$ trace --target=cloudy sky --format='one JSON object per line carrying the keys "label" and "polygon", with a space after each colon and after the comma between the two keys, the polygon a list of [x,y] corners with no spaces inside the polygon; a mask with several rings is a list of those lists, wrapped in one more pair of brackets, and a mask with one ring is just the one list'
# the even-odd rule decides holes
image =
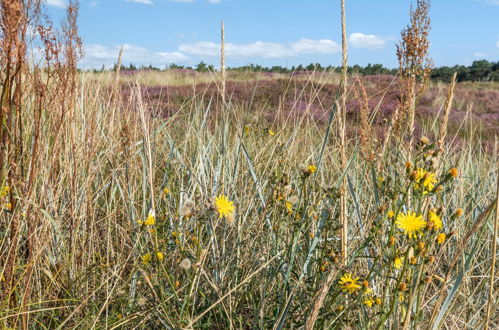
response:
{"label": "cloudy sky", "polygon": [[[275,65],[288,66],[319,62],[324,65],[339,65],[341,61],[340,0],[80,0],[80,33],[85,43],[85,56],[80,66],[88,68],[114,64],[121,44],[124,48],[124,63],[164,66],[173,63],[193,66],[202,60],[218,67],[220,28],[221,19],[225,22],[227,65],[234,66],[253,63],[268,66]],[[431,9],[432,28],[431,35],[431,53],[436,65],[470,64],[477,59],[499,61],[499,0],[434,0]],[[396,67],[395,46],[399,38],[399,34],[409,21],[410,0],[347,0],[347,30],[349,37],[349,63],[363,65],[370,63],[380,63],[389,67]],[[64,15],[65,0],[47,0],[50,14],[57,20]]]}

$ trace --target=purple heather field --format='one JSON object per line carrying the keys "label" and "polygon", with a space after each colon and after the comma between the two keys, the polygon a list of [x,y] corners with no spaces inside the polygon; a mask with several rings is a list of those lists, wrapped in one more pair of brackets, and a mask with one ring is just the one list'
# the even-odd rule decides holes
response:
{"label": "purple heather field", "polygon": [[[272,125],[278,125],[280,121],[300,119],[306,117],[318,124],[326,124],[339,87],[335,84],[323,83],[311,78],[312,74],[308,72],[298,72],[284,77],[276,77],[271,73],[260,73],[258,79],[243,81],[227,81],[226,89],[229,99],[234,106],[262,116]],[[449,120],[449,142],[458,145],[462,139],[468,137],[471,126],[486,152],[493,150],[494,140],[499,131],[499,84],[466,83],[457,83],[454,94],[454,100]],[[159,116],[166,117],[191,105],[194,95],[197,105],[207,106],[210,102],[212,109],[216,110],[220,103],[219,86],[215,83],[200,83],[195,85],[177,86],[142,86],[142,94],[150,110]],[[366,91],[369,107],[377,133],[381,138],[391,116],[399,104],[400,88],[397,77],[388,75],[372,75],[358,78],[350,78],[349,86],[353,86],[356,79],[361,79]],[[432,135],[421,127],[430,127],[441,113],[447,92],[447,85],[432,83],[418,101],[416,115],[416,135],[427,134]],[[360,101],[350,88],[347,104],[348,130],[350,136],[358,131]],[[195,70],[179,69],[175,73],[193,77],[198,74]],[[123,85],[122,92],[125,97],[130,95],[131,86]],[[134,72],[122,72],[121,75],[132,75]]]}

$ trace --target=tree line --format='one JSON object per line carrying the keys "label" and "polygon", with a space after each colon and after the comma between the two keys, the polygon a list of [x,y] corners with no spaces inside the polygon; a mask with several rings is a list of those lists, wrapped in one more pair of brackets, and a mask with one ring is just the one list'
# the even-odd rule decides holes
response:
{"label": "tree line", "polygon": [[[461,65],[436,67],[432,69],[431,79],[437,81],[449,82],[454,72],[457,72],[457,79],[459,82],[464,81],[494,81],[499,82],[499,62],[490,62],[486,60],[478,60],[473,62],[470,66]],[[323,66],[319,63],[310,63],[308,66],[301,65],[288,67],[278,66],[272,66],[268,67],[256,64],[252,64],[236,67],[231,67],[227,68],[228,71],[243,72],[261,72],[280,73],[287,74],[306,71],[332,72],[335,71],[339,72],[341,68],[331,65],[327,66]],[[398,72],[398,68],[387,68],[380,64],[368,64],[367,66],[353,65],[348,68],[348,73],[352,74],[367,75],[396,75]],[[214,66],[202,61],[193,67],[174,64],[169,65],[164,70],[186,69],[201,72],[211,72],[216,70]],[[131,63],[128,65],[122,65],[121,70],[133,71],[140,70],[162,70],[159,68],[151,65],[145,66],[138,66]],[[100,70],[93,70],[97,72],[105,70],[104,67]],[[117,69],[115,64],[113,70]]]}

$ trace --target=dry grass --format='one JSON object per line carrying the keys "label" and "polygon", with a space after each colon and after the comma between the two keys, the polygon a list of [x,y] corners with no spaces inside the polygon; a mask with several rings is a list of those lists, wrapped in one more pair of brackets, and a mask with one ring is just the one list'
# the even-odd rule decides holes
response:
{"label": "dry grass", "polygon": [[[120,76],[120,82],[132,89],[125,99],[115,86],[115,74],[74,74],[75,66],[61,61],[61,66],[36,76],[28,67],[20,73],[25,83],[20,104],[13,105],[13,140],[6,148],[0,212],[0,326],[7,328],[299,328],[399,328],[480,328],[488,320],[490,328],[498,328],[498,302],[492,299],[495,292],[493,272],[495,231],[493,212],[497,195],[497,153],[486,153],[471,138],[456,146],[423,139],[413,145],[389,141],[379,158],[368,162],[361,154],[361,132],[343,136],[331,133],[339,128],[334,113],[326,125],[312,118],[309,108],[298,115],[286,113],[281,106],[273,109],[278,119],[265,119],[266,108],[250,99],[239,102],[231,99],[221,105],[201,89],[170,116],[162,116],[142,92],[141,85],[195,83],[202,79],[219,84],[219,74],[165,76],[172,72],[143,72],[133,76]],[[423,216],[425,224],[421,235],[411,239],[398,227],[397,216],[411,210]],[[235,205],[235,214],[220,218],[213,199],[225,194]],[[341,205],[348,216],[348,253],[342,262],[342,239]],[[299,79],[315,83],[301,93],[318,94],[316,79],[334,79],[317,74]],[[423,125],[422,132],[428,136],[443,136],[439,125]],[[351,273],[358,285],[349,292],[341,278]],[[40,95],[40,77],[52,77]],[[442,228],[437,228],[431,210],[442,219]],[[433,187],[424,183],[431,173],[435,175]],[[368,104],[366,93],[358,93],[361,104]],[[471,123],[461,128],[467,134],[475,128]],[[436,237],[445,232],[445,241],[437,244]],[[374,125],[372,121],[364,114],[363,125]],[[367,141],[381,151],[379,140]],[[418,168],[430,172],[418,178]],[[394,259],[403,257],[399,270]],[[237,79],[250,79],[242,73]],[[449,105],[453,89],[449,87]]]}

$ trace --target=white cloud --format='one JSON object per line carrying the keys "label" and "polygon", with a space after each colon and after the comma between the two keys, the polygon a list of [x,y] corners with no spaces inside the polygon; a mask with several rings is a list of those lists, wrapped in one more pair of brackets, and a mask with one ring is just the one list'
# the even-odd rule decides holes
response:
{"label": "white cloud", "polygon": [[386,43],[386,40],[382,38],[375,35],[371,35],[360,33],[352,33],[351,35],[350,33],[349,41],[353,48],[377,49],[380,49],[384,47]]}
{"label": "white cloud", "polygon": [[483,59],[488,57],[488,54],[480,52],[476,52],[472,55],[476,58],[478,58]]}
{"label": "white cloud", "polygon": [[209,0],[207,1],[213,4],[216,4],[221,3],[221,0]]}
{"label": "white cloud", "polygon": [[[333,54],[339,52],[340,48],[336,42],[327,39],[321,40],[302,39],[295,42],[284,44],[278,43],[257,41],[249,44],[241,44],[225,43],[226,56],[229,58],[271,58],[294,57],[304,54]],[[219,56],[220,50],[220,45],[212,42],[201,41],[193,44],[183,44],[179,46],[179,50],[185,53],[203,57],[215,57]]]}
{"label": "white cloud", "polygon": [[131,2],[145,4],[151,5],[154,3],[150,0],[124,0],[127,2]]}
{"label": "white cloud", "polygon": [[[142,47],[128,44],[123,44],[123,63],[133,63],[139,65],[148,65],[150,64],[158,66],[174,63],[183,63],[189,60],[189,59],[186,55],[179,52],[154,52]],[[110,47],[98,44],[89,44],[84,47],[86,53],[81,63],[86,67],[98,67],[104,65],[111,66],[117,62],[120,46],[118,45]]]}
{"label": "white cloud", "polygon": [[47,5],[56,7],[61,8],[65,8],[66,6],[66,1],[64,0],[47,0]]}
{"label": "white cloud", "polygon": [[475,0],[477,1],[484,2],[491,5],[499,5],[499,0]]}
{"label": "white cloud", "polygon": [[308,39],[302,39],[298,41],[291,44],[292,49],[298,54],[332,54],[336,53],[340,51],[340,46],[335,42],[331,40],[327,39],[316,40]]}

